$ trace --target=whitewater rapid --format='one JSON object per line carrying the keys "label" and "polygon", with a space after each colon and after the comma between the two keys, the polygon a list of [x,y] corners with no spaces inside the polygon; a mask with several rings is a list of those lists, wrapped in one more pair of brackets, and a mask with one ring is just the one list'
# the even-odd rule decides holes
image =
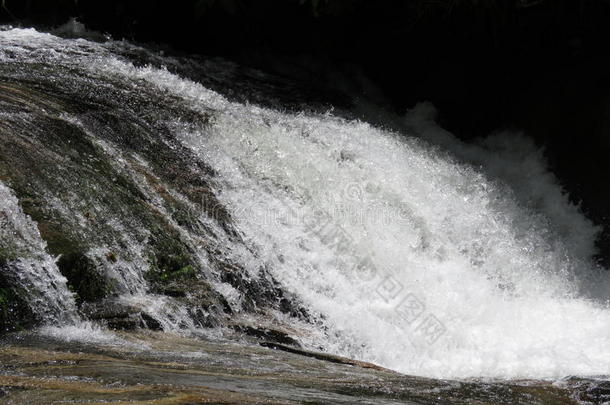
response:
{"label": "whitewater rapid", "polygon": [[[312,339],[312,345],[323,339],[326,350],[373,362],[407,373],[440,377],[534,377],[608,373],[610,362],[610,312],[583,292],[592,277],[599,288],[607,292],[607,281],[599,278],[591,260],[597,230],[568,201],[550,173],[531,178],[529,165],[510,159],[511,153],[544,164],[531,142],[509,134],[513,142],[507,151],[479,148],[479,161],[503,162],[503,152],[508,166],[487,174],[485,166],[462,163],[448,151],[411,136],[384,131],[361,122],[349,122],[330,116],[291,115],[236,105],[204,133],[184,133],[180,136],[223,175],[222,199],[232,208],[243,232],[262,253],[282,284],[298,294],[329,328],[325,336]],[[518,181],[531,184],[511,186]]]}
{"label": "whitewater rapid", "polygon": [[166,122],[179,140],[216,171],[220,191],[217,197],[229,210],[248,249],[235,245],[234,255],[248,269],[267,268],[285,288],[303,300],[314,320],[300,339],[306,346],[371,362],[406,373],[436,377],[559,377],[569,375],[597,375],[610,373],[610,312],[605,301],[610,295],[608,276],[594,264],[595,239],[600,231],[568,199],[555,177],[548,170],[542,152],[524,135],[502,132],[474,145],[464,144],[435,124],[433,106],[420,104],[405,115],[403,131],[392,131],[326,114],[292,114],[229,101],[206,87],[156,67],[136,67],[112,51],[126,44],[108,42],[100,45],[83,39],[64,39],[30,30],[14,29],[0,32],[0,59],[56,63],[127,83],[146,84],[185,101],[191,109],[212,114],[214,119],[205,124],[180,121]]}

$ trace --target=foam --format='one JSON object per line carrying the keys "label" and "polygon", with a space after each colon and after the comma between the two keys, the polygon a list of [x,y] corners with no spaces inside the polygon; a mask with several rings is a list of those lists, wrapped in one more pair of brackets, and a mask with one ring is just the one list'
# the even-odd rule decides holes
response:
{"label": "foam", "polygon": [[[159,68],[134,66],[111,53],[112,44],[94,45],[85,41],[69,41],[25,30],[0,32],[3,48],[27,58],[56,58],[60,63],[75,65],[101,77],[112,76],[128,82],[140,81],[182,98],[194,110],[213,112],[214,121],[203,128],[172,123],[177,137],[218,173],[219,199],[228,208],[247,247],[231,246],[246,267],[265,267],[289,290],[305,302],[317,322],[309,326],[316,341],[304,342],[343,355],[377,363],[407,373],[437,377],[552,377],[607,374],[610,369],[610,312],[602,301],[607,297],[607,278],[592,262],[598,230],[566,196],[554,176],[548,170],[542,154],[526,136],[513,133],[497,134],[476,145],[465,145],[434,123],[434,109],[422,104],[405,118],[406,130],[400,133],[380,129],[359,121],[348,121],[329,115],[289,114],[231,102],[214,92]],[[23,47],[24,40],[34,43],[41,49]],[[66,47],[75,58],[65,58]],[[0,49],[0,58],[9,54]],[[594,292],[590,285],[602,286]]]}

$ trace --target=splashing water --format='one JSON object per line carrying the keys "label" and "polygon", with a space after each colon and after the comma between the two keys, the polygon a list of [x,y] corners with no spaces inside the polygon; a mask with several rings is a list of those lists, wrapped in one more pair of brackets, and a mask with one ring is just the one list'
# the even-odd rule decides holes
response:
{"label": "splashing water", "polygon": [[[579,296],[577,279],[596,274],[587,256],[578,253],[595,251],[591,245],[585,248],[570,243],[593,243],[596,229],[565,200],[551,212],[534,210],[516,197],[508,182],[493,181],[483,169],[460,163],[449,154],[413,138],[389,133],[358,122],[348,122],[332,117],[291,116],[237,106],[218,120],[211,132],[184,135],[184,139],[225,177],[223,197],[234,210],[244,232],[263,250],[277,277],[322,316],[330,329],[324,345],[328,350],[374,362],[408,373],[441,377],[490,376],[555,376],[569,374],[607,373],[610,365],[610,341],[607,336],[610,315],[607,309]],[[538,182],[520,174],[536,188],[522,187],[522,194],[529,190],[534,198],[542,190],[549,190],[551,198],[561,192],[551,175],[540,176]],[[580,234],[563,236],[562,229],[580,229]],[[520,145],[523,154],[531,154],[527,140]],[[565,221],[557,225],[549,219]]]}
{"label": "splashing water", "polygon": [[73,295],[68,289],[66,284],[67,280],[61,274],[53,258],[46,253],[46,244],[42,239],[35,223],[23,212],[10,188],[0,182],[0,249],[4,250],[7,262],[2,264],[4,276],[12,278],[20,287],[20,291],[32,309],[41,319],[50,324],[69,324],[78,320]]}
{"label": "splashing water", "polygon": [[571,205],[538,151],[526,137],[508,133],[496,135],[477,145],[465,145],[434,124],[432,108],[421,104],[405,118],[406,133],[397,133],[327,115],[289,114],[231,102],[204,87],[163,70],[150,67],[137,68],[111,53],[116,43],[101,45],[81,40],[65,40],[28,30],[0,32],[1,57],[49,60],[129,83],[144,82],[182,99],[195,111],[212,111],[215,119],[205,127],[172,122],[177,137],[218,173],[221,201],[228,207],[247,246],[258,253],[255,258],[238,245],[233,248],[245,268],[263,266],[269,269],[285,288],[304,301],[314,317],[311,336],[302,343],[323,347],[328,351],[368,361],[407,373],[439,377],[547,377],[602,374],[610,372],[610,311],[603,303],[609,291],[607,279],[592,262],[598,229]]}

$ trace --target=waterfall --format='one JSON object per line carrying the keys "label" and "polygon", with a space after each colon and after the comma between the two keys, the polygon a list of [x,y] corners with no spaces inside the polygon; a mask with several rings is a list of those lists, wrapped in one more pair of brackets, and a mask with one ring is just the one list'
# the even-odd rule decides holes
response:
{"label": "waterfall", "polygon": [[[159,178],[146,181],[140,174],[154,157],[117,152],[104,125],[90,125],[85,132],[104,152],[114,168],[136,184],[141,197],[198,258],[192,263],[201,269],[198,280],[208,280],[236,314],[245,315],[249,299],[257,317],[263,311],[255,296],[265,289],[239,290],[214,263],[219,258],[243,270],[244,284],[263,283],[268,275],[305,307],[310,316],[306,322],[270,309],[266,314],[275,322],[308,330],[297,337],[303,345],[367,361],[410,374],[440,377],[544,377],[603,374],[610,370],[610,321],[608,277],[593,261],[598,230],[567,197],[549,169],[542,154],[526,136],[505,131],[475,144],[464,144],[435,124],[433,107],[422,103],[405,115],[401,132],[327,114],[288,113],[231,101],[195,81],[180,76],[158,65],[177,66],[177,60],[149,53],[150,65],[136,66],[126,56],[138,48],[122,42],[95,43],[82,39],[64,39],[30,30],[0,31],[0,63],[41,64],[60,73],[42,72],[46,75],[72,75],[84,97],[93,97],[91,87],[110,94],[105,101],[111,109],[133,108],[133,121],[143,120],[151,126],[137,129],[151,138],[158,136],[161,146],[180,151],[195,164],[208,165],[217,206],[204,208],[185,225],[174,219],[164,205],[163,195],[188,206],[183,192],[161,190]],[[0,208],[8,213],[8,232],[18,232],[29,257],[8,265],[12,273],[21,278],[35,307],[52,318],[75,313],[73,299],[33,224],[23,213],[7,187],[0,186]],[[172,299],[150,293],[143,275],[150,264],[139,249],[151,236],[133,224],[118,223],[135,267],[112,265],[116,280],[126,279],[145,284],[122,292],[124,301],[139,301],[166,329],[197,328],[188,318],[192,315]],[[138,95],[168,107],[151,111],[130,101]],[[82,127],[90,116],[63,119]],[[27,72],[10,71],[12,80],[22,80]],[[108,254],[107,245],[92,256]],[[205,171],[192,169],[197,177]],[[228,214],[231,224],[222,224]]]}
{"label": "waterfall", "polygon": [[[489,165],[467,163],[450,150],[422,141],[420,137],[399,134],[329,116],[288,115],[261,109],[236,105],[216,120],[213,128],[205,133],[185,133],[182,138],[223,176],[223,198],[238,218],[240,228],[260,249],[279,280],[308,304],[329,328],[323,343],[329,351],[373,362],[408,373],[440,377],[489,376],[550,376],[608,372],[610,342],[607,336],[610,314],[604,304],[582,290],[592,282],[608,296],[608,282],[591,261],[597,229],[563,195],[554,177],[544,169],[542,157],[529,140],[507,133],[512,142],[490,139],[485,147],[471,148],[472,159]],[[515,154],[526,163],[520,166],[510,157]],[[493,150],[493,141],[506,149]]]}

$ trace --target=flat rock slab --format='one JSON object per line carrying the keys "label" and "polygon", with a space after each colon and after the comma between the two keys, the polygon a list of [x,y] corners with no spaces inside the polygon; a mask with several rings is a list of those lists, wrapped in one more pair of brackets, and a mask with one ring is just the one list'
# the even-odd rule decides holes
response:
{"label": "flat rock slab", "polygon": [[204,338],[196,338],[147,331],[118,333],[111,335],[104,331],[106,341],[70,342],[33,333],[7,336],[0,349],[0,404],[110,403],[115,404],[301,404],[554,404],[599,403],[608,392],[603,382],[579,379],[569,379],[553,383],[546,381],[460,381],[438,380],[404,375],[372,365],[334,356],[275,345],[272,349],[256,345],[214,341]]}

